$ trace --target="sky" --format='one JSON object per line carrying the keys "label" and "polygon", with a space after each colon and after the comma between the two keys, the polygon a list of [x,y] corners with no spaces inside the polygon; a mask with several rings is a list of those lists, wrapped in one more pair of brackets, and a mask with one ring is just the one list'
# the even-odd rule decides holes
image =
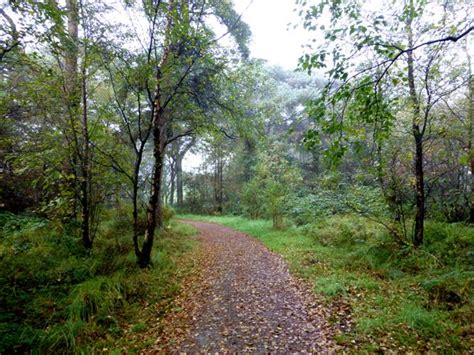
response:
{"label": "sky", "polygon": [[242,14],[242,18],[250,27],[253,35],[250,47],[251,51],[253,57],[266,59],[270,64],[279,65],[287,69],[292,70],[296,68],[297,62],[303,51],[301,47],[307,40],[307,33],[301,28],[294,29],[292,25],[288,26],[289,23],[296,23],[298,19],[297,13],[293,11],[295,7],[295,0],[234,0],[235,8],[237,12]]}

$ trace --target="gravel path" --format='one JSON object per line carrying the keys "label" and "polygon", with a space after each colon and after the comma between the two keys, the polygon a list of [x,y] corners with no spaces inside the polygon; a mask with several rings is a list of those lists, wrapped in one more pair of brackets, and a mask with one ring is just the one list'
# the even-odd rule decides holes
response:
{"label": "gravel path", "polygon": [[303,283],[290,275],[286,263],[277,255],[271,252],[258,241],[244,234],[216,224],[191,221],[183,221],[196,227],[200,232],[198,237],[202,245],[201,251],[195,265],[196,271],[186,282],[181,293],[175,301],[174,308],[159,324],[159,336],[153,347],[145,352],[178,352],[261,353],[334,352],[336,346],[330,339],[329,328],[325,320],[328,310],[316,301]]}

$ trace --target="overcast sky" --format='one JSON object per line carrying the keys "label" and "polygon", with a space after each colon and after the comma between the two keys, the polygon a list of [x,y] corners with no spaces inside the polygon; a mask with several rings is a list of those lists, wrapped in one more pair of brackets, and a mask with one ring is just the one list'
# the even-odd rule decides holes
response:
{"label": "overcast sky", "polygon": [[242,18],[250,27],[253,35],[250,48],[253,57],[266,59],[271,64],[279,65],[287,69],[292,70],[296,68],[298,58],[302,53],[301,45],[308,39],[307,34],[301,29],[293,29],[293,26],[287,26],[290,22],[294,24],[298,18],[297,13],[294,12],[295,4],[295,0],[234,0],[236,10],[243,14]]}

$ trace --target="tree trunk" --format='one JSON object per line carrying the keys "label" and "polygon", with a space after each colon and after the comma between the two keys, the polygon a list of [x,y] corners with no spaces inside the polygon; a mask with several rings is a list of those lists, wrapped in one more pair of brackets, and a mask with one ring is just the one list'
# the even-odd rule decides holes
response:
{"label": "tree trunk", "polygon": [[254,174],[254,173],[253,169],[255,165],[256,149],[254,142],[253,142],[247,138],[244,142],[244,158],[245,156],[243,175],[243,181],[247,182],[251,180]]}
{"label": "tree trunk", "polygon": [[417,127],[414,127],[414,132],[416,149],[415,160],[416,193],[416,204],[415,225],[414,238],[413,240],[415,248],[419,246],[423,243],[424,233],[425,204],[424,181],[423,156],[423,146],[422,135],[417,131]]}
{"label": "tree trunk", "polygon": [[137,198],[138,192],[138,188],[136,183],[134,183],[132,194],[132,198],[133,210],[132,214],[133,216],[133,241],[135,254],[138,255],[140,254],[140,250],[138,244],[138,237],[139,233],[138,228],[139,227],[138,220],[138,203]]}
{"label": "tree trunk", "polygon": [[[150,262],[155,230],[157,227],[161,228],[163,223],[162,216],[162,203],[161,199],[162,189],[162,179],[166,147],[168,143],[168,129],[171,121],[166,111],[166,107],[177,92],[177,90],[189,73],[190,66],[183,75],[177,82],[175,87],[171,92],[167,92],[170,96],[164,96],[163,87],[166,87],[165,82],[168,78],[167,68],[169,60],[175,53],[171,51],[173,47],[172,38],[173,16],[177,15],[176,1],[170,0],[168,4],[167,14],[168,13],[165,33],[164,48],[160,63],[157,68],[155,97],[154,98],[152,130],[154,140],[153,145],[153,149],[154,165],[151,184],[151,192],[147,210],[147,222],[144,239],[140,255],[137,255],[139,265],[143,268],[149,266]],[[181,5],[187,5],[185,0]],[[182,11],[184,15],[188,11]]]}
{"label": "tree trunk", "polygon": [[[165,42],[165,47],[161,61],[157,69],[157,80],[154,101],[152,129],[153,139],[153,152],[154,164],[151,183],[151,191],[146,214],[146,227],[144,239],[141,251],[137,255],[138,263],[140,267],[144,268],[150,266],[151,254],[156,226],[162,227],[161,200],[162,180],[167,134],[168,121],[162,105],[162,93],[163,70],[167,63],[170,52],[170,45],[168,37]],[[167,27],[169,33],[171,26],[171,13],[174,3],[170,1],[169,8],[169,15]]]}
{"label": "tree trunk", "polygon": [[[67,148],[67,156],[64,160],[62,169],[62,173],[64,180],[65,190],[70,192],[72,197],[67,208],[68,212],[65,217],[65,222],[77,218],[78,203],[81,198],[78,188],[80,184],[76,168],[78,164],[79,157],[78,152],[79,144],[76,129],[76,123],[79,113],[81,99],[80,98],[78,76],[78,35],[79,17],[77,0],[66,0],[67,32],[68,36],[64,40],[64,81],[65,105],[67,108],[67,117],[65,121],[64,136],[64,143]],[[56,2],[52,2],[53,6],[57,6]]]}
{"label": "tree trunk", "polygon": [[66,0],[67,18],[67,26],[69,39],[65,44],[66,49],[65,52],[64,64],[65,78],[65,89],[70,105],[78,109],[80,100],[78,90],[79,85],[77,72],[78,70],[78,36],[79,16],[77,0]]}
{"label": "tree trunk", "polygon": [[471,183],[470,181],[471,189],[471,201],[470,212],[469,223],[474,223],[474,152],[471,145],[469,149],[470,159],[470,170],[471,174],[470,177]]}
{"label": "tree trunk", "polygon": [[283,217],[283,215],[279,213],[275,213],[274,212],[272,220],[273,220],[272,226],[273,224],[273,229],[280,230],[284,228]]}
{"label": "tree trunk", "polygon": [[183,185],[182,168],[182,164],[184,156],[178,153],[176,160],[176,183],[177,201],[177,205],[179,209],[183,208],[184,202]]}
{"label": "tree trunk", "polygon": [[132,201],[133,209],[132,213],[133,217],[133,238],[134,250],[137,257],[140,259],[141,253],[138,242],[139,229],[138,212],[138,187],[139,169],[141,162],[141,155],[135,163],[134,175],[134,179],[132,189]]}
{"label": "tree trunk", "polygon": [[221,213],[223,212],[223,199],[224,195],[223,190],[224,189],[223,184],[223,159],[221,155],[221,153],[218,158],[218,212]]}
{"label": "tree trunk", "polygon": [[[408,58],[407,62],[408,66],[408,80],[409,92],[413,107],[412,132],[415,142],[415,156],[414,160],[415,180],[416,204],[415,223],[413,241],[414,246],[417,247],[423,243],[424,233],[425,205],[424,178],[423,155],[423,129],[420,128],[421,112],[420,105],[416,91],[414,71],[414,63],[413,52],[409,51],[407,54]],[[409,48],[413,48],[413,34],[411,26],[412,22],[411,17],[408,22],[408,42]],[[413,9],[413,1],[411,1],[411,9]]]}
{"label": "tree trunk", "polygon": [[[91,249],[93,242],[90,230],[90,209],[91,205],[90,192],[91,185],[90,176],[90,162],[88,122],[87,102],[86,73],[85,62],[82,66],[82,99],[83,103],[82,112],[82,148],[81,171],[81,192],[82,222],[81,226],[83,243],[86,249]],[[85,60],[85,54],[84,56],[84,62]]]}
{"label": "tree trunk", "polygon": [[137,256],[140,267],[145,268],[150,264],[151,255],[156,227],[160,228],[162,225],[161,201],[162,179],[162,175],[164,162],[166,135],[166,119],[160,105],[160,88],[158,83],[157,93],[155,101],[155,112],[153,133],[154,143],[153,155],[155,163],[154,165],[151,184],[151,192],[146,215],[146,227],[143,245],[141,251]]}
{"label": "tree trunk", "polygon": [[176,173],[175,162],[170,165],[170,184],[169,203],[170,205],[174,205],[174,201],[176,186]]}
{"label": "tree trunk", "polygon": [[[73,139],[67,143],[73,147],[70,151],[69,164],[65,164],[65,176],[70,176],[71,172],[75,177],[73,182],[70,187],[75,192],[79,189],[79,201],[81,208],[81,234],[84,247],[89,251],[92,247],[92,237],[90,231],[91,219],[90,192],[91,188],[90,179],[90,159],[87,102],[86,73],[86,48],[84,48],[84,57],[81,69],[81,79],[79,82],[78,73],[78,53],[79,39],[78,35],[79,21],[79,8],[77,0],[66,0],[67,18],[67,29],[69,37],[65,44],[64,68],[65,74],[64,86],[69,114],[70,128]],[[82,102],[82,121],[80,118],[81,100]]]}
{"label": "tree trunk", "polygon": [[193,136],[191,140],[186,144],[181,151],[179,145],[177,151],[175,164],[176,164],[175,168],[176,186],[177,198],[177,202],[178,208],[184,208],[184,190],[183,175],[183,171],[182,166],[184,158],[188,151],[192,148],[196,141]]}
{"label": "tree trunk", "polygon": [[218,214],[223,212],[223,167],[222,148],[221,143],[218,143],[216,150],[216,156],[214,176],[214,192],[215,210]]}
{"label": "tree trunk", "polygon": [[466,53],[468,61],[468,73],[469,77],[468,92],[468,99],[469,101],[467,122],[468,128],[468,151],[470,162],[470,177],[471,199],[469,222],[474,224],[474,150],[473,143],[474,109],[474,80],[472,72],[471,64],[471,57],[466,46]]}

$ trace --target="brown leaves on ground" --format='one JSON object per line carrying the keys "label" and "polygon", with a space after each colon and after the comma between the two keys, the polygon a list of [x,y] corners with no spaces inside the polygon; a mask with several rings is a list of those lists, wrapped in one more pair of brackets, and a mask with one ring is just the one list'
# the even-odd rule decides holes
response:
{"label": "brown leaves on ground", "polygon": [[178,352],[215,352],[224,353],[247,352],[252,353],[285,352],[332,352],[336,350],[336,346],[332,339],[332,331],[327,322],[330,311],[322,303],[317,301],[305,285],[290,274],[286,264],[281,258],[264,247],[260,242],[239,232],[211,223],[186,221],[200,230],[199,238],[202,244],[197,263],[199,269],[187,279],[172,308],[165,317],[159,320],[157,325],[146,333],[145,337],[156,337],[155,344],[144,351],[161,353]]}

